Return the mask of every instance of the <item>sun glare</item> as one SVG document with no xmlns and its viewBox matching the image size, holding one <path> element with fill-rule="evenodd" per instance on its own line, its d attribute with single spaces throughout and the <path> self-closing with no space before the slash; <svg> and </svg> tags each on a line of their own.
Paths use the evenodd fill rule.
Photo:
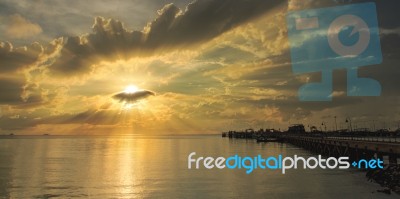
<svg viewBox="0 0 400 199">
<path fill-rule="evenodd" d="M 139 91 L 138 87 L 134 85 L 130 85 L 126 87 L 124 91 L 125 93 L 130 94 L 134 93 L 138 91 Z"/>
</svg>

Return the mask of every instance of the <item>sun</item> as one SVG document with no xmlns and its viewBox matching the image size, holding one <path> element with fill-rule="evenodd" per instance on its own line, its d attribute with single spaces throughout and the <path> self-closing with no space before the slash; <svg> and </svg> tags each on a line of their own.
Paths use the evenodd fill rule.
<svg viewBox="0 0 400 199">
<path fill-rule="evenodd" d="M 115 102 L 121 105 L 121 110 L 130 110 L 134 109 L 136 110 L 143 109 L 146 105 L 146 103 L 141 99 L 143 99 L 151 95 L 156 95 L 151 91 L 147 91 L 149 90 L 142 89 L 135 85 L 131 84 L 127 86 L 126 86 L 124 90 L 115 94 L 114 94 L 112 98 L 116 100 Z"/>
<path fill-rule="evenodd" d="M 136 92 L 139 91 L 138 87 L 134 85 L 130 85 L 126 87 L 124 91 L 124 93 L 131 94 Z"/>
</svg>

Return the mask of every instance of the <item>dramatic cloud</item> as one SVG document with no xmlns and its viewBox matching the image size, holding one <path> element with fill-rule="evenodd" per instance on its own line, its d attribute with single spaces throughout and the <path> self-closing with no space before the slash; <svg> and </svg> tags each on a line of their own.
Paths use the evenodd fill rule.
<svg viewBox="0 0 400 199">
<path fill-rule="evenodd" d="M 176 48 L 184 46 L 191 46 L 200 42 L 209 40 L 269 10 L 283 2 L 276 0 L 271 1 L 257 0 L 243 1 L 245 0 L 209 0 L 205 1 L 196 1 L 188 5 L 184 12 L 172 4 L 167 5 L 159 11 L 157 18 L 148 24 L 143 31 L 131 31 L 125 28 L 121 21 L 113 19 L 105 19 L 101 17 L 97 17 L 93 26 L 93 33 L 78 37 L 66 37 L 61 39 L 59 55 L 54 61 L 48 69 L 57 74 L 74 74 L 82 72 L 88 72 L 92 70 L 92 64 L 107 60 L 127 59 L 133 56 L 147 55 L 151 54 L 172 48 Z"/>
<path fill-rule="evenodd" d="M 43 32 L 33 37 L 12 37 L 6 33 L 11 22 L 0 24 L 0 38 L 9 42 L 0 42 L 0 133 L 14 133 L 42 134 L 46 132 L 57 134 L 100 132 L 109 133 L 133 132 L 150 133 L 202 133 L 233 129 L 254 128 L 273 128 L 285 130 L 290 123 L 301 123 L 309 125 L 327 124 L 328 129 L 334 129 L 333 120 L 337 116 L 338 128 L 346 128 L 345 118 L 351 118 L 354 124 L 373 120 L 386 122 L 376 127 L 395 126 L 394 120 L 400 119 L 399 80 L 399 24 L 397 8 L 398 1 L 376 1 L 379 22 L 381 29 L 381 43 L 384 63 L 373 66 L 360 67 L 359 76 L 374 78 L 382 84 L 382 97 L 346 97 L 347 85 L 346 70 L 333 70 L 333 102 L 300 102 L 297 95 L 299 87 L 308 82 L 319 82 L 321 78 L 320 72 L 296 75 L 292 71 L 286 25 L 286 13 L 290 11 L 342 5 L 347 1 L 317 0 L 291 0 L 287 1 L 249 0 L 199 0 L 188 4 L 188 0 L 172 0 L 173 4 L 163 5 L 163 1 L 123 0 L 111 5 L 103 2 L 76 2 L 72 4 L 67 0 L 17 3 L 11 0 L 3 0 L 0 4 L 0 20 L 22 17 L 29 25 L 39 23 Z M 135 85 L 149 90 L 114 93 L 123 89 L 129 85 Z M 90 26 L 94 18 L 94 22 L 91 33 Z M 362 0 L 353 0 L 353 2 L 366 2 Z"/>
<path fill-rule="evenodd" d="M 0 104 L 14 104 L 21 103 L 22 101 L 22 99 L 20 95 L 22 91 L 22 87 L 24 83 L 24 82 L 19 81 L 14 79 L 6 78 L 1 78 L 0 81 Z"/>
<path fill-rule="evenodd" d="M 23 68 L 29 67 L 31 65 L 35 64 L 35 62 L 39 60 L 39 56 L 43 51 L 43 49 L 41 45 L 37 43 L 34 43 L 28 46 L 24 47 L 14 48 L 11 43 L 7 42 L 0 42 L 0 72 L 13 72 Z"/>
</svg>

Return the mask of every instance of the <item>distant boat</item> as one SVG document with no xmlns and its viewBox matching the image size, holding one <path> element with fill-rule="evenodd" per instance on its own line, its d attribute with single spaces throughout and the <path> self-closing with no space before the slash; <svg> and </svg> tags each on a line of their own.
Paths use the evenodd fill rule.
<svg viewBox="0 0 400 199">
<path fill-rule="evenodd" d="M 47 134 L 42 134 L 45 136 L 49 136 L 49 134 L 45 133 Z"/>
<path fill-rule="evenodd" d="M 14 136 L 14 133 L 10 133 L 9 136 Z"/>
</svg>

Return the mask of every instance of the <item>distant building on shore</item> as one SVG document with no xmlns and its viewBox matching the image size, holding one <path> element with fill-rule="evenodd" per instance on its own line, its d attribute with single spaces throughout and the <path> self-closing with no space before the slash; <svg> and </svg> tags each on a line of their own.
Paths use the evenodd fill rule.
<svg viewBox="0 0 400 199">
<path fill-rule="evenodd" d="M 303 124 L 292 124 L 294 125 L 290 125 L 288 129 L 288 132 L 291 133 L 305 133 L 305 128 Z"/>
</svg>

